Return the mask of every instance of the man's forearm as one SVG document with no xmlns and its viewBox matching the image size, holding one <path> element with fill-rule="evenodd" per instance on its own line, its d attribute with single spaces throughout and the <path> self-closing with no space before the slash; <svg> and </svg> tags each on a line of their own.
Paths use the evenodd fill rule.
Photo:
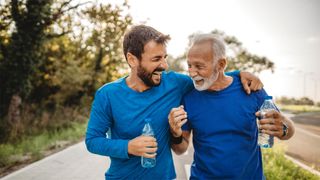
<svg viewBox="0 0 320 180">
<path fill-rule="evenodd" d="M 180 155 L 184 153 L 184 151 L 185 153 L 187 149 L 189 144 L 189 140 L 187 139 L 184 138 L 186 137 L 182 137 L 182 142 L 179 144 L 171 144 L 171 147 L 174 152 L 178 155 Z"/>
<path fill-rule="evenodd" d="M 86 146 L 89 152 L 100 155 L 126 159 L 129 158 L 128 153 L 127 146 L 128 148 L 128 140 L 116 139 L 110 139 L 103 137 L 87 137 L 91 135 L 89 134 L 90 135 L 87 134 L 85 141 Z"/>
</svg>

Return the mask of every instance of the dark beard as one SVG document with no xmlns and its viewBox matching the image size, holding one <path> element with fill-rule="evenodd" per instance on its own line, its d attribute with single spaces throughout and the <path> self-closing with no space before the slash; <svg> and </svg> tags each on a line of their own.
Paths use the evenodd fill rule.
<svg viewBox="0 0 320 180">
<path fill-rule="evenodd" d="M 151 73 L 147 72 L 145 68 L 143 68 L 140 64 L 137 69 L 137 74 L 139 78 L 143 81 L 146 86 L 150 87 L 159 86 L 161 82 L 157 84 L 154 83 L 152 79 L 152 73 L 156 71 L 164 71 L 165 69 L 159 67 L 157 68 L 152 72 Z"/>
</svg>

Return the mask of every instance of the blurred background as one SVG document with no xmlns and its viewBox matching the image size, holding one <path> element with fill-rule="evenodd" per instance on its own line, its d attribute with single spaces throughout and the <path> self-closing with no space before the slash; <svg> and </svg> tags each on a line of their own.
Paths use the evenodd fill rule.
<svg viewBox="0 0 320 180">
<path fill-rule="evenodd" d="M 133 25 L 144 24 L 151 26 L 172 37 L 167 49 L 170 69 L 186 74 L 185 52 L 192 34 L 199 32 L 220 34 L 227 44 L 229 60 L 228 70 L 244 70 L 254 73 L 261 78 L 268 93 L 274 97 L 280 107 L 299 124 L 316 134 L 316 143 L 311 142 L 315 151 L 312 157 L 303 157 L 299 160 L 316 169 L 320 169 L 319 149 L 320 97 L 320 76 L 318 54 L 320 50 L 320 1 L 316 0 L 264 0 L 260 1 L 250 0 L 191 0 L 187 1 L 151 0 L 102 0 L 98 1 L 74 0 L 0 0 L 0 177 L 10 172 L 18 166 L 32 162 L 82 140 L 95 91 L 101 86 L 127 74 L 129 70 L 122 52 L 122 38 L 127 29 Z M 300 151 L 291 148 L 299 142 L 292 142 L 279 156 L 283 157 L 285 153 L 296 158 L 300 157 Z M 281 177 L 286 177 L 293 171 L 301 173 L 299 177 L 310 177 L 298 169 L 291 169 Z M 270 171 L 268 177 L 281 172 Z M 280 165 L 290 163 L 284 160 Z M 303 137 L 301 141 L 311 138 Z"/>
</svg>

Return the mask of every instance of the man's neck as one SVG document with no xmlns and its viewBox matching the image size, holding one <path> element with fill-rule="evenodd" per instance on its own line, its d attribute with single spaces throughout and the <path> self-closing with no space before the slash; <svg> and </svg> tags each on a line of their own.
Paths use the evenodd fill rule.
<svg viewBox="0 0 320 180">
<path fill-rule="evenodd" d="M 138 76 L 131 74 L 126 78 L 126 84 L 127 84 L 129 88 L 133 89 L 135 91 L 139 92 L 143 92 L 149 89 L 150 89 L 150 87 L 145 85 L 145 84 Z"/>
<path fill-rule="evenodd" d="M 225 72 L 220 72 L 218 77 L 217 79 L 209 89 L 208 87 L 208 91 L 220 91 L 228 87 L 233 82 L 233 78 L 231 76 L 227 76 L 223 73 Z"/>
</svg>

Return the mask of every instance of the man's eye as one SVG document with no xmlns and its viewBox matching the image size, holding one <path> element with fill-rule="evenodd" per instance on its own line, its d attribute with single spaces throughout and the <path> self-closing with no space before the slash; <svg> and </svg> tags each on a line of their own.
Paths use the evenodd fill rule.
<svg viewBox="0 0 320 180">
<path fill-rule="evenodd" d="M 196 68 L 199 69 L 203 69 L 205 67 L 197 65 Z"/>
</svg>

